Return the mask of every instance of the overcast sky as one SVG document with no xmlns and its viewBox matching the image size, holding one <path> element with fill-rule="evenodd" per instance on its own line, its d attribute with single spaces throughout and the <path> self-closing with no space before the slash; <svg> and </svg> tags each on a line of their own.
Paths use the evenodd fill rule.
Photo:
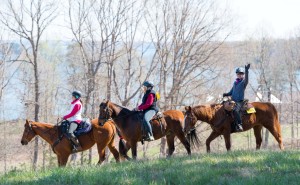
<svg viewBox="0 0 300 185">
<path fill-rule="evenodd" d="M 227 2 L 231 13 L 233 14 L 235 23 L 234 28 L 235 32 L 233 32 L 229 40 L 244 40 L 250 37 L 252 38 L 259 37 L 259 33 L 263 30 L 270 36 L 277 38 L 287 38 L 291 36 L 296 32 L 296 28 L 300 28 L 300 0 L 216 0 L 216 2 L 221 3 Z M 68 26 L 68 19 L 61 14 L 53 23 L 46 32 L 43 36 L 44 39 L 55 40 L 68 40 L 72 38 L 70 30 L 66 29 L 65 26 Z M 0 0 L 1 4 L 4 0 Z"/>
<path fill-rule="evenodd" d="M 238 25 L 241 30 L 237 33 L 235 37 L 237 40 L 245 38 L 249 36 L 256 37 L 259 30 L 263 29 L 267 31 L 270 36 L 278 38 L 287 38 L 296 32 L 296 28 L 300 28 L 300 0 L 227 0 L 227 1 L 233 12 L 236 16 L 238 20 Z"/>
</svg>

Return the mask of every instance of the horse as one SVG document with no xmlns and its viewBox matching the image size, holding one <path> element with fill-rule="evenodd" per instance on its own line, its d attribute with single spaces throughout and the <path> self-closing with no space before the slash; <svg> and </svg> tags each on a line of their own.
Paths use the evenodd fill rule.
<svg viewBox="0 0 300 185">
<path fill-rule="evenodd" d="M 137 156 L 137 142 L 142 141 L 143 135 L 142 124 L 141 119 L 137 111 L 132 111 L 126 108 L 116 104 L 109 101 L 105 101 L 100 104 L 99 117 L 98 116 L 99 125 L 103 125 L 107 120 L 112 119 L 117 127 L 120 131 L 121 136 L 126 140 L 131 149 L 133 159 L 136 160 Z M 153 135 L 155 140 L 166 136 L 168 148 L 168 152 L 167 157 L 171 156 L 175 150 L 174 141 L 176 135 L 184 146 L 188 154 L 191 155 L 190 145 L 185 136 L 183 129 L 184 116 L 181 111 L 173 110 L 169 110 L 164 112 L 163 111 L 162 126 L 158 120 L 154 119 L 151 120 L 153 131 Z M 121 150 L 119 147 L 120 154 L 123 155 L 121 152 Z"/>
<path fill-rule="evenodd" d="M 65 137 L 60 138 L 61 133 L 60 132 L 58 126 L 52 124 L 46 123 L 37 122 L 26 120 L 24 131 L 21 141 L 21 145 L 26 145 L 37 135 L 39 136 L 51 145 L 54 152 L 57 156 L 58 164 L 60 166 L 66 166 L 69 157 L 72 153 L 72 149 L 70 141 Z M 98 151 L 99 157 L 98 165 L 100 165 L 105 159 L 105 149 L 106 145 L 113 154 L 116 162 L 120 162 L 119 153 L 114 144 L 114 139 L 116 134 L 116 130 L 114 125 L 111 121 L 107 121 L 104 125 L 100 127 L 97 119 L 91 120 L 92 126 L 92 130 L 89 132 L 82 135 L 78 136 L 78 139 L 82 147 L 82 151 L 87 150 L 92 147 L 96 142 Z"/>
<path fill-rule="evenodd" d="M 219 136 L 223 135 L 227 151 L 230 151 L 231 147 L 231 140 L 230 135 L 235 131 L 232 131 L 231 125 L 234 120 L 232 116 L 229 116 L 224 107 L 223 104 L 213 104 L 209 105 L 199 105 L 194 107 L 188 106 L 185 107 L 185 119 L 184 132 L 196 135 L 195 126 L 198 120 L 208 123 L 211 127 L 212 131 L 210 135 L 206 141 L 206 147 L 208 154 L 210 151 L 210 142 Z M 261 132 L 263 126 L 270 131 L 277 141 L 281 150 L 284 149 L 282 141 L 281 127 L 279 122 L 277 110 L 273 104 L 266 102 L 253 102 L 251 103 L 254 107 L 257 113 L 245 114 L 242 117 L 242 122 L 243 132 L 253 128 L 256 140 L 256 149 L 259 150 L 261 146 L 262 141 L 262 137 Z"/>
</svg>

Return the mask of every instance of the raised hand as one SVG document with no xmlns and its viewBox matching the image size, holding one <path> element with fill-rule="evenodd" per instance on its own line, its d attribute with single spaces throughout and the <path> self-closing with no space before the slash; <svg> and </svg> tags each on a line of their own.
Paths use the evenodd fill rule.
<svg viewBox="0 0 300 185">
<path fill-rule="evenodd" d="M 245 65 L 245 69 L 248 70 L 249 70 L 250 66 L 250 62 L 249 64 Z"/>
</svg>

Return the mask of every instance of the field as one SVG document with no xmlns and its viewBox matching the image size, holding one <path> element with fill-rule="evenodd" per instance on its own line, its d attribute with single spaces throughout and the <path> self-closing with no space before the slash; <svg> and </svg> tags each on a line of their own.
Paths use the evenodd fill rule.
<svg viewBox="0 0 300 185">
<path fill-rule="evenodd" d="M 183 156 L 179 156 L 168 159 L 142 160 L 135 162 L 124 162 L 119 164 L 113 163 L 97 166 L 91 165 L 60 168 L 52 168 L 44 170 L 32 171 L 33 170 L 11 171 L 0 176 L 0 184 L 87 184 L 196 184 L 275 184 L 299 184 L 300 180 L 300 151 L 294 150 L 282 151 L 270 151 L 266 150 L 257 152 L 253 151 L 236 151 L 227 153 L 201 154 L 194 155 L 191 157 Z"/>
</svg>

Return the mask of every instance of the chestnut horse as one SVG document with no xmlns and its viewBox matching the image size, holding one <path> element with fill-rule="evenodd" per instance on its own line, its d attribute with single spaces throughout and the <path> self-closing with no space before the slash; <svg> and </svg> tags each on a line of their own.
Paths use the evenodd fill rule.
<svg viewBox="0 0 300 185">
<path fill-rule="evenodd" d="M 37 135 L 42 138 L 52 146 L 54 152 L 56 153 L 59 166 L 65 166 L 67 162 L 69 157 L 72 153 L 71 142 L 64 136 L 59 143 L 60 132 L 58 126 L 51 124 L 47 123 L 43 123 L 31 121 L 26 120 L 25 126 L 21 142 L 22 145 L 26 145 Z M 114 124 L 110 121 L 106 122 L 103 127 L 99 127 L 97 118 L 91 121 L 92 125 L 92 130 L 85 134 L 78 136 L 78 139 L 83 149 L 82 151 L 86 150 L 92 147 L 96 142 L 99 156 L 98 164 L 101 164 L 105 159 L 105 147 L 108 146 L 110 150 L 113 154 L 116 161 L 119 162 L 119 153 L 115 147 L 114 143 L 114 139 L 116 134 L 116 130 Z"/>
<path fill-rule="evenodd" d="M 196 122 L 199 120 L 207 123 L 211 126 L 213 130 L 209 136 L 206 141 L 206 146 L 207 152 L 210 152 L 210 142 L 222 134 L 224 137 L 226 148 L 229 152 L 231 145 L 230 135 L 232 132 L 231 125 L 234 120 L 231 115 L 229 117 L 222 104 L 213 104 L 211 105 L 200 105 L 193 107 L 189 106 L 185 107 L 185 121 L 184 132 L 186 133 L 190 132 L 196 136 L 195 128 Z M 252 104 L 256 110 L 256 113 L 248 114 L 244 114 L 242 117 L 242 122 L 243 132 L 253 128 L 256 140 L 256 149 L 260 149 L 262 141 L 262 137 L 261 132 L 263 126 L 270 131 L 277 141 L 280 149 L 284 149 L 282 141 L 282 137 L 280 124 L 278 118 L 278 114 L 276 109 L 273 104 L 265 102 L 254 102 L 250 104 Z"/>
<path fill-rule="evenodd" d="M 137 156 L 137 145 L 138 141 L 142 141 L 142 123 L 137 111 L 132 111 L 124 107 L 115 104 L 109 101 L 100 103 L 100 108 L 98 122 L 99 120 L 99 125 L 103 125 L 108 119 L 113 119 L 115 124 L 120 131 L 120 133 L 127 143 L 131 148 L 132 156 L 135 160 Z M 179 137 L 178 138 L 185 147 L 189 156 L 191 154 L 190 145 L 185 136 L 184 131 L 183 133 L 184 116 L 181 111 L 173 110 L 170 110 L 163 112 L 163 125 L 160 125 L 159 121 L 155 120 L 152 120 L 152 126 L 154 139 L 156 140 L 166 135 L 167 140 L 168 150 L 168 157 L 172 155 L 175 149 L 174 142 L 175 136 Z"/>
</svg>

